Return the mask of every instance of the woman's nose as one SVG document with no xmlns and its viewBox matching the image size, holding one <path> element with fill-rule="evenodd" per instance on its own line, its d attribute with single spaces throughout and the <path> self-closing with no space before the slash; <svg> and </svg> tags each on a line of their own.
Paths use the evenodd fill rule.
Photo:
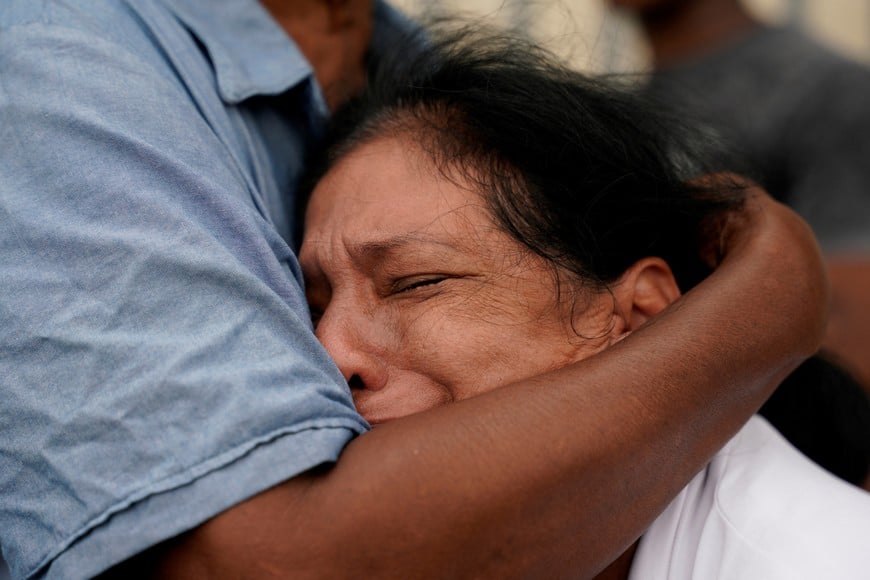
<svg viewBox="0 0 870 580">
<path fill-rule="evenodd" d="M 358 389 L 380 390 L 386 385 L 388 376 L 387 368 L 376 344 L 369 335 L 374 330 L 371 321 L 358 321 L 352 316 L 342 316 L 338 313 L 327 311 L 318 323 L 315 334 L 333 359 L 351 388 Z"/>
</svg>

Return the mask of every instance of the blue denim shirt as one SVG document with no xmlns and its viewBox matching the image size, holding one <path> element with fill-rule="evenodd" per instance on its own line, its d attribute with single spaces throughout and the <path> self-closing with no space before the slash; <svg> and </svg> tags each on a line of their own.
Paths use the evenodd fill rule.
<svg viewBox="0 0 870 580">
<path fill-rule="evenodd" d="M 194 527 L 228 507 L 316 465 L 335 460 L 346 442 L 369 427 L 355 412 L 346 383 L 312 333 L 298 266 L 291 246 L 295 187 L 309 142 L 320 131 L 328 113 L 310 67 L 292 41 L 255 0 L 4 0 L 0 5 L 0 545 L 14 577 L 89 578 L 163 540 Z M 378 4 L 382 28 L 394 13 Z"/>
</svg>

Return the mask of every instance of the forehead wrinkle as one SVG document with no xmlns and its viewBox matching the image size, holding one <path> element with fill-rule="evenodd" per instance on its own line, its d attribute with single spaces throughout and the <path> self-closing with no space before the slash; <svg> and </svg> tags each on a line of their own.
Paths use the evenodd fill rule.
<svg viewBox="0 0 870 580">
<path fill-rule="evenodd" d="M 446 240 L 440 239 L 434 236 L 418 232 L 410 232 L 390 236 L 382 239 L 357 242 L 346 242 L 347 253 L 354 262 L 365 263 L 382 261 L 412 245 L 420 243 L 435 246 L 439 246 L 449 250 L 456 250 L 455 245 Z"/>
</svg>

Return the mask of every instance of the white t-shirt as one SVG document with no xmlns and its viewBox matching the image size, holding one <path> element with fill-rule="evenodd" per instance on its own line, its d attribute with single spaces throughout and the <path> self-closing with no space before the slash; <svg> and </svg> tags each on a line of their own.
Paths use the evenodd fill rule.
<svg viewBox="0 0 870 580">
<path fill-rule="evenodd" d="M 691 579 L 696 580 L 847 580 L 870 579 L 870 494 L 836 478 L 817 466 L 795 449 L 761 417 L 754 417 L 681 492 L 644 535 L 634 558 L 629 580 Z"/>
</svg>

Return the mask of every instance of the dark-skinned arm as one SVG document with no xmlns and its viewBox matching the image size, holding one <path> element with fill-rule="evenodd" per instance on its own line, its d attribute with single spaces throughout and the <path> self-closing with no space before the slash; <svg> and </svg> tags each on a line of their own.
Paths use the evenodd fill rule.
<svg viewBox="0 0 870 580">
<path fill-rule="evenodd" d="M 550 373 L 452 405 L 385 424 L 350 443 L 336 465 L 297 477 L 226 511 L 196 529 L 131 562 L 140 571 L 147 563 L 161 578 L 333 578 L 592 577 L 631 544 L 684 485 L 741 426 L 789 371 L 818 348 L 825 326 L 827 291 L 821 259 L 808 228 L 793 213 L 755 191 L 742 211 L 731 218 L 721 234 L 724 257 L 716 272 L 650 323 L 602 354 Z"/>
</svg>

